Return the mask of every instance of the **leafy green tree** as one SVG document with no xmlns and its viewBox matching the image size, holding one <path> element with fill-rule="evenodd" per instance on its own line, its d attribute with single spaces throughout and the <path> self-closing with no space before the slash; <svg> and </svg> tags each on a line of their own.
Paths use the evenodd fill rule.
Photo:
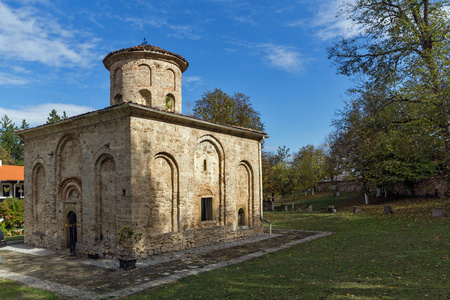
<svg viewBox="0 0 450 300">
<path fill-rule="evenodd" d="M 194 105 L 193 112 L 194 117 L 204 120 L 217 123 L 247 128 L 262 131 L 264 130 L 264 125 L 261 121 L 261 116 L 259 112 L 255 111 L 250 101 L 250 97 L 246 96 L 241 93 L 235 93 L 231 96 L 221 90 L 216 88 L 214 91 L 207 91 L 203 94 L 201 99 L 196 101 Z"/>
<path fill-rule="evenodd" d="M 337 128 L 336 149 L 341 148 L 347 151 L 340 151 L 340 162 L 357 177 L 373 184 L 383 184 L 395 182 L 415 180 L 441 172 L 448 173 L 450 164 L 450 106 L 449 102 L 450 88 L 449 82 L 450 52 L 450 27 L 448 11 L 449 1 L 411 0 L 358 0 L 347 3 L 344 9 L 352 22 L 360 27 L 362 33 L 351 38 L 342 39 L 329 49 L 329 58 L 334 60 L 340 74 L 357 77 L 363 81 L 350 91 L 354 97 L 349 105 L 335 124 Z"/>
<path fill-rule="evenodd" d="M 296 176 L 296 182 L 295 189 L 298 191 L 307 191 L 314 188 L 319 181 L 324 178 L 324 174 L 323 169 L 325 157 L 322 149 L 316 148 L 312 145 L 308 145 L 301 148 L 298 152 L 294 154 L 292 165 Z"/>
<path fill-rule="evenodd" d="M 57 122 L 68 118 L 65 111 L 63 111 L 63 115 L 62 116 L 58 115 L 57 111 L 54 108 L 49 114 L 48 118 L 47 119 L 47 124 L 50 123 Z"/>
<path fill-rule="evenodd" d="M 6 152 L 14 159 L 14 164 L 19 165 L 23 165 L 23 161 L 24 147 L 22 138 L 16 134 L 16 131 L 26 129 L 28 128 L 28 125 L 24 119 L 20 128 L 16 126 L 14 122 L 6 115 L 0 121 L 1 125 L 0 132 L 0 141 L 1 145 Z"/>
</svg>

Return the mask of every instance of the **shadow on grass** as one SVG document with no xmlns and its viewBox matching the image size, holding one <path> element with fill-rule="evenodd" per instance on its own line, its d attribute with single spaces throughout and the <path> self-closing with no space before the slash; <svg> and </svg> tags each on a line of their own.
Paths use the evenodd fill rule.
<svg viewBox="0 0 450 300">
<path fill-rule="evenodd" d="M 289 249 L 268 255 L 237 265 L 187 278 L 177 283 L 136 296 L 129 299 L 150 299 L 154 298 L 193 299 L 205 298 L 210 299 L 252 299 L 256 298 L 269 299 L 341 299 L 345 298 L 366 299 L 445 299 L 448 295 L 448 282 L 450 230 L 448 220 L 400 215 L 389 216 L 370 214 L 355 215 L 348 213 L 331 214 L 280 212 L 272 212 L 264 215 L 273 222 L 275 228 L 285 228 L 311 230 L 334 231 L 335 235 L 294 246 Z"/>
</svg>

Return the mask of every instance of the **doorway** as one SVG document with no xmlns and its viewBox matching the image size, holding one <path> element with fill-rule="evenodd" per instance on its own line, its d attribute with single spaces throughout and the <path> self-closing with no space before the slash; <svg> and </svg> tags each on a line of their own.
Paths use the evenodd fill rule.
<svg viewBox="0 0 450 300">
<path fill-rule="evenodd" d="M 77 233 L 77 223 L 76 214 L 72 211 L 70 211 L 67 216 L 68 220 L 68 226 L 69 230 L 68 231 L 69 235 L 68 240 L 68 246 L 70 249 L 70 254 L 75 255 L 76 253 Z"/>
</svg>

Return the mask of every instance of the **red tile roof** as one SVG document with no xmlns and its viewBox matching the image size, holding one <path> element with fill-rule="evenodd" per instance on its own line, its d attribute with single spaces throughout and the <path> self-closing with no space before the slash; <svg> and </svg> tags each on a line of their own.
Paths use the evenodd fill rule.
<svg viewBox="0 0 450 300">
<path fill-rule="evenodd" d="M 0 166 L 0 180 L 3 181 L 19 181 L 17 180 L 23 181 L 24 179 L 24 167 L 22 166 L 4 165 Z"/>
<path fill-rule="evenodd" d="M 103 64 L 110 57 L 119 53 L 133 52 L 138 51 L 146 51 L 164 54 L 173 56 L 178 58 L 186 64 L 186 69 L 189 65 L 189 64 L 185 58 L 180 55 L 174 53 L 152 45 L 138 45 L 132 47 L 118 50 L 110 53 L 103 59 Z"/>
</svg>

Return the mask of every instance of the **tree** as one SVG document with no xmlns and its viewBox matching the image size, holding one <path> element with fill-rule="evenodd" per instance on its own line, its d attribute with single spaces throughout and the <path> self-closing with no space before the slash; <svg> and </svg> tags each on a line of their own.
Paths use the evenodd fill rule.
<svg viewBox="0 0 450 300">
<path fill-rule="evenodd" d="M 255 111 L 250 101 L 250 97 L 246 96 L 241 93 L 235 93 L 231 96 L 221 90 L 216 88 L 214 91 L 207 91 L 203 94 L 201 99 L 196 101 L 193 109 L 194 117 L 207 121 L 223 124 L 242 127 L 260 131 L 264 131 L 264 125 L 261 121 L 261 117 L 259 112 Z"/>
<path fill-rule="evenodd" d="M 450 106 L 449 102 L 450 88 L 449 82 L 450 26 L 447 10 L 449 1 L 411 0 L 358 0 L 349 3 L 343 8 L 352 22 L 360 27 L 362 33 L 351 38 L 339 40 L 329 51 L 329 58 L 334 60 L 340 74 L 358 77 L 362 82 L 350 92 L 354 97 L 339 119 L 334 121 L 338 131 L 336 142 L 347 151 L 346 157 L 341 159 L 354 174 L 376 184 L 412 180 L 438 173 L 441 171 L 448 174 L 450 166 Z"/>
<path fill-rule="evenodd" d="M 4 165 L 14 165 L 15 163 L 15 161 L 9 153 L 0 145 L 0 159 Z"/>
<path fill-rule="evenodd" d="M 57 122 L 68 118 L 65 111 L 63 111 L 63 115 L 62 116 L 58 115 L 57 111 L 54 108 L 49 114 L 49 115 L 47 119 L 47 124 L 50 123 Z"/>
<path fill-rule="evenodd" d="M 296 186 L 295 186 L 298 191 L 307 191 L 314 188 L 319 181 L 324 178 L 323 165 L 324 167 L 324 154 L 322 149 L 316 148 L 312 145 L 308 145 L 303 147 L 296 153 L 295 152 L 292 164 L 296 177 Z"/>
<path fill-rule="evenodd" d="M 22 125 L 19 129 L 12 120 L 5 114 L 1 121 L 0 138 L 0 142 L 2 147 L 14 160 L 14 164 L 19 165 L 23 165 L 24 154 L 24 150 L 23 139 L 15 133 L 16 131 L 26 129 L 29 127 L 25 120 L 22 121 Z"/>
<path fill-rule="evenodd" d="M 277 153 L 262 151 L 262 164 L 263 188 L 264 194 L 270 194 L 273 202 L 275 194 L 279 194 L 283 196 L 290 194 L 292 187 L 292 183 L 290 173 L 289 148 L 284 147 L 278 147 Z"/>
</svg>

